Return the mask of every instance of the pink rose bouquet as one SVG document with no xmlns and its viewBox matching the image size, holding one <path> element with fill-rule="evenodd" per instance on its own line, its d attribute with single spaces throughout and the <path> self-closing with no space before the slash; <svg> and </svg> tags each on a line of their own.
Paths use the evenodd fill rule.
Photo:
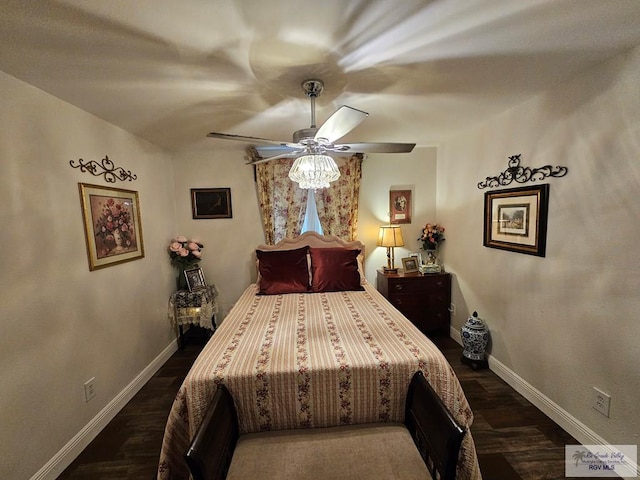
<svg viewBox="0 0 640 480">
<path fill-rule="evenodd" d="M 193 239 L 189 239 L 184 236 L 180 235 L 173 239 L 170 243 L 168 250 L 172 263 L 183 268 L 187 268 L 195 265 L 201 259 L 203 244 L 197 240 Z"/>
</svg>

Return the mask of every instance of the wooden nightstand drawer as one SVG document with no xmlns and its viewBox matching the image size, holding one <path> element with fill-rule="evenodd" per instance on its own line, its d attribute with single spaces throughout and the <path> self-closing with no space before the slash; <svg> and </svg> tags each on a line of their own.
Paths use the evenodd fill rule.
<svg viewBox="0 0 640 480">
<path fill-rule="evenodd" d="M 401 309 L 400 307 L 412 308 L 413 307 L 427 307 L 427 299 L 422 296 L 411 293 L 405 293 L 399 294 L 395 293 L 391 293 L 388 299 L 396 308 Z"/>
<path fill-rule="evenodd" d="M 417 293 L 422 293 L 424 290 L 424 286 L 421 282 L 413 281 L 409 278 L 397 278 L 389 281 L 389 294 L 400 293 L 412 294 Z"/>
<path fill-rule="evenodd" d="M 449 308 L 451 300 L 451 277 L 449 273 L 429 274 L 414 273 L 405 275 L 403 273 L 389 274 L 379 270 L 377 278 L 377 288 L 389 301 L 394 306 L 424 333 L 431 332 L 438 330 L 448 333 L 450 318 Z"/>
</svg>

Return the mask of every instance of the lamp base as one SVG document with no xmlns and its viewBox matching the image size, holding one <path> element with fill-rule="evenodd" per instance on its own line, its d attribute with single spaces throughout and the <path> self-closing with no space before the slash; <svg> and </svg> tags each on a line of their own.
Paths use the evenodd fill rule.
<svg viewBox="0 0 640 480">
<path fill-rule="evenodd" d="M 383 269 L 384 273 L 398 273 L 398 268 L 391 268 L 384 266 Z"/>
</svg>

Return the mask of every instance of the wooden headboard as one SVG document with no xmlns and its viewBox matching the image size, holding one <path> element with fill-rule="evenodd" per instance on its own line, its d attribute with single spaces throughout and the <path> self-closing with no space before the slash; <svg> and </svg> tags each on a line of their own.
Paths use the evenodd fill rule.
<svg viewBox="0 0 640 480">
<path fill-rule="evenodd" d="M 307 246 L 318 248 L 324 248 L 339 247 L 351 249 L 360 249 L 364 255 L 364 244 L 358 241 L 354 241 L 348 242 L 336 236 L 325 236 L 321 235 L 316 232 L 309 231 L 293 239 L 289 238 L 284 239 L 274 245 L 259 245 L 256 249 L 265 251 L 270 250 L 290 250 Z"/>
</svg>

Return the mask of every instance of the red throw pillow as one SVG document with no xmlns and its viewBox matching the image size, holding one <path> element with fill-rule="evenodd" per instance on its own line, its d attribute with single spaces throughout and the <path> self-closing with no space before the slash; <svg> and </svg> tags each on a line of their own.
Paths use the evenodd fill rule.
<svg viewBox="0 0 640 480">
<path fill-rule="evenodd" d="M 364 289 L 361 285 L 361 281 L 358 266 L 357 258 L 360 253 L 360 249 L 332 248 L 316 248 L 310 247 L 312 278 L 312 292 L 319 292 L 346 291 L 352 290 L 359 291 Z"/>
<path fill-rule="evenodd" d="M 258 286 L 259 290 L 259 294 L 269 295 L 291 293 L 305 293 L 310 291 L 308 263 L 307 260 L 308 246 L 294 250 L 280 251 L 265 251 L 257 250 L 256 253 L 260 277 Z"/>
</svg>

